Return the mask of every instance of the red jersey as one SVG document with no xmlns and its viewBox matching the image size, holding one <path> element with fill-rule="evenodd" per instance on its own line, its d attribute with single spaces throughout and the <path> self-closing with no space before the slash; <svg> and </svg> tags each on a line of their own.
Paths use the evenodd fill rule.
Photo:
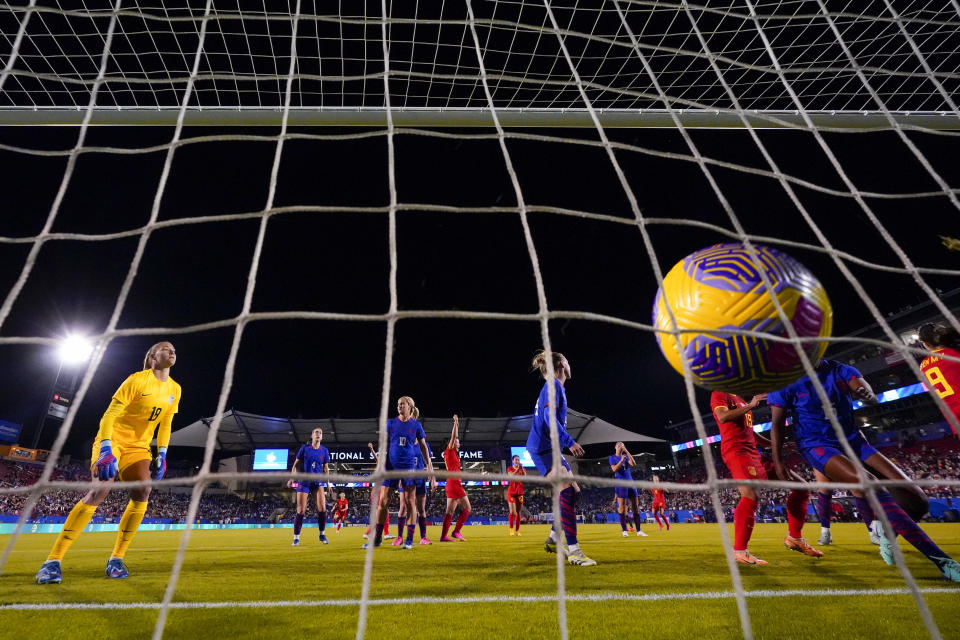
<svg viewBox="0 0 960 640">
<path fill-rule="evenodd" d="M 721 437 L 721 455 L 740 450 L 749 450 L 756 451 L 756 441 L 754 437 L 752 411 L 749 411 L 735 421 L 721 422 L 717 416 L 716 410 L 721 407 L 731 410 L 744 407 L 748 404 L 738 395 L 715 391 L 711 395 L 710 404 L 712 412 L 718 424 Z"/>
<path fill-rule="evenodd" d="M 512 481 L 508 484 L 507 495 L 523 495 L 524 491 L 523 483 L 519 481 Z M 507 473 L 519 476 L 523 476 L 527 474 L 523 467 L 516 469 L 512 466 L 507 469 Z"/>
<path fill-rule="evenodd" d="M 934 390 L 944 402 L 952 413 L 960 419 L 960 363 L 944 359 L 940 356 L 945 355 L 960 358 L 960 352 L 952 348 L 945 347 L 933 350 L 933 354 L 925 358 L 921 364 L 921 369 L 927 380 L 928 386 Z"/>
<path fill-rule="evenodd" d="M 336 511 L 347 511 L 348 507 L 348 500 L 344 498 L 345 499 L 336 499 Z"/>
<path fill-rule="evenodd" d="M 651 492 L 653 495 L 653 505 L 661 504 L 665 504 L 664 490 L 659 489 L 652 489 Z"/>
<path fill-rule="evenodd" d="M 458 453 L 456 450 L 449 448 L 445 448 L 443 455 L 445 465 L 447 470 L 452 472 L 457 471 L 461 471 L 461 461 Z"/>
</svg>

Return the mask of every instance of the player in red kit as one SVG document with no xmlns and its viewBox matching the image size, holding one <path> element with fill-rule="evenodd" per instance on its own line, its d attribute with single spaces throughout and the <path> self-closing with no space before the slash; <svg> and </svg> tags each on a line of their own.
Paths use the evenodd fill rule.
<svg viewBox="0 0 960 640">
<path fill-rule="evenodd" d="M 652 489 L 653 500 L 652 507 L 653 514 L 659 526 L 660 531 L 666 526 L 667 530 L 670 531 L 670 524 L 665 512 L 665 492 L 661 489 Z M 659 476 L 652 476 L 653 483 L 659 482 Z"/>
<path fill-rule="evenodd" d="M 521 536 L 519 531 L 524 497 L 524 490 L 523 483 L 518 480 L 509 482 L 506 494 L 506 499 L 509 511 L 508 527 L 510 536 Z M 512 466 L 507 469 L 507 473 L 516 476 L 525 476 L 526 472 L 522 466 L 520 456 L 513 456 L 512 461 Z"/>
<path fill-rule="evenodd" d="M 461 478 L 447 478 L 445 488 L 447 502 L 442 528 L 441 542 L 451 542 L 455 540 L 466 541 L 465 537 L 461 534 L 461 530 L 471 511 L 471 504 L 463 487 Z M 454 415 L 451 436 L 448 444 L 443 453 L 446 469 L 453 472 L 461 471 L 461 462 L 459 454 L 460 444 L 458 433 L 459 424 L 457 415 Z M 461 510 L 454 531 L 448 536 L 453 516 L 458 505 Z"/>
<path fill-rule="evenodd" d="M 925 376 L 927 385 L 932 393 L 936 393 L 942 399 L 953 418 L 960 423 L 960 362 L 949 360 L 943 356 L 960 359 L 960 334 L 952 328 L 928 323 L 920 327 L 918 331 L 920 342 L 933 353 L 921 362 L 921 370 Z M 957 427 L 951 423 L 948 413 L 943 413 L 955 437 L 957 434 Z"/>
<path fill-rule="evenodd" d="M 342 526 L 347 516 L 348 508 L 348 502 L 344 493 L 340 493 L 335 504 L 335 510 L 333 518 L 335 525 L 335 529 L 338 533 Z"/>
<path fill-rule="evenodd" d="M 754 433 L 752 409 L 766 398 L 766 394 L 756 395 L 748 403 L 737 395 L 714 391 L 710 400 L 712 411 L 720 429 L 722 458 L 734 479 L 749 480 L 768 480 L 768 474 L 757 450 L 758 440 L 761 446 L 770 447 L 770 440 Z M 753 486 L 742 485 L 737 487 L 742 497 L 734 512 L 734 558 L 738 563 L 752 565 L 767 565 L 767 561 L 754 557 L 747 548 L 754 526 L 758 495 Z M 823 553 L 809 545 L 802 537 L 802 529 L 807 513 L 808 491 L 792 490 L 787 498 L 786 505 L 789 533 L 784 542 L 786 547 L 812 557 L 822 557 Z M 773 478 L 785 480 L 790 478 Z"/>
</svg>

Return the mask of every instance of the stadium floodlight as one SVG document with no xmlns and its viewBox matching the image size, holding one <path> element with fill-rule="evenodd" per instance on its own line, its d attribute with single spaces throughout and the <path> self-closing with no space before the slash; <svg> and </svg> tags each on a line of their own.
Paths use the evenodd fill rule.
<svg viewBox="0 0 960 640">
<path fill-rule="evenodd" d="M 58 350 L 58 354 L 61 364 L 69 366 L 86 362 L 90 357 L 93 351 L 93 344 L 86 338 L 82 336 L 74 334 L 68 334 L 60 343 Z"/>
</svg>

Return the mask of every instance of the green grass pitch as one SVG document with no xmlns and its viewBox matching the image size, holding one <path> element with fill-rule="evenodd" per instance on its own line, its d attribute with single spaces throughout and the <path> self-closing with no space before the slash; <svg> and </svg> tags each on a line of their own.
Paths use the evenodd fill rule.
<svg viewBox="0 0 960 640">
<path fill-rule="evenodd" d="M 355 638 L 363 569 L 362 527 L 329 532 L 330 545 L 319 544 L 315 529 L 305 529 L 300 548 L 292 548 L 290 529 L 193 531 L 174 601 L 181 607 L 196 603 L 221 603 L 170 611 L 164 638 L 226 637 L 230 639 L 288 637 Z M 375 552 L 366 638 L 559 638 L 555 557 L 542 549 L 547 526 L 523 526 L 521 538 L 509 537 L 504 526 L 468 526 L 464 532 L 469 541 L 416 547 L 410 551 L 386 545 Z M 690 524 L 660 532 L 648 525 L 649 538 L 621 538 L 619 525 L 581 525 L 581 545 L 598 567 L 566 567 L 568 631 L 571 639 L 635 636 L 662 638 L 742 638 L 732 586 L 716 525 Z M 747 602 L 756 638 L 928 638 L 914 600 L 909 595 L 874 593 L 905 588 L 897 568 L 884 565 L 861 524 L 834 525 L 834 544 L 824 548 L 825 558 L 817 560 L 783 548 L 784 525 L 762 524 L 755 529 L 750 551 L 771 563 L 767 567 L 742 567 L 743 585 L 748 592 L 802 590 L 802 595 L 755 594 Z M 115 533 L 84 533 L 65 557 L 63 584 L 36 586 L 32 579 L 54 539 L 52 534 L 21 535 L 0 578 L 0 638 L 149 638 L 158 614 L 156 609 L 23 609 L 10 606 L 94 603 L 160 603 L 180 540 L 180 532 L 140 532 L 126 557 L 131 578 L 110 581 L 102 573 Z M 960 638 L 960 586 L 942 579 L 937 569 L 904 541 L 900 545 L 944 638 Z M 927 524 L 924 529 L 950 554 L 960 558 L 960 524 Z M 812 540 L 820 529 L 814 522 L 805 531 Z M 421 602 L 386 602 L 396 598 L 425 599 Z M 297 605 L 270 605 L 278 601 L 303 601 Z M 432 526 L 429 533 L 437 539 L 440 531 Z"/>
</svg>

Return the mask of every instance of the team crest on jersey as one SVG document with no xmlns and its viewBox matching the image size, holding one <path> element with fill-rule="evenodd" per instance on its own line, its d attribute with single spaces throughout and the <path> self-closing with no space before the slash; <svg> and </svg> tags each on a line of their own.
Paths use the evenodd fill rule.
<svg viewBox="0 0 960 640">
<path fill-rule="evenodd" d="M 168 398 L 168 404 L 172 405 L 173 401 L 174 403 L 175 397 L 174 395 L 170 395 Z"/>
<path fill-rule="evenodd" d="M 755 467 L 751 466 L 747 466 L 749 467 L 746 467 L 748 474 L 755 477 L 757 476 L 757 472 Z"/>
</svg>

